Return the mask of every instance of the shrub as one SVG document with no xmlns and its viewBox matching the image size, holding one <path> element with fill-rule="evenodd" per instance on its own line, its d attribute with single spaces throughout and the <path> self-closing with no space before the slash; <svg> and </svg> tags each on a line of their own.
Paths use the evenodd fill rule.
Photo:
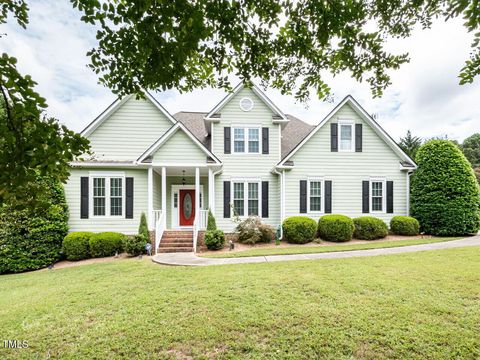
<svg viewBox="0 0 480 360">
<path fill-rule="evenodd" d="M 124 245 L 125 249 L 126 252 L 130 255 L 134 256 L 138 256 L 144 253 L 145 251 L 145 247 L 147 243 L 147 239 L 144 234 L 140 234 L 132 236 L 128 237 L 125 237 Z"/>
<path fill-rule="evenodd" d="M 475 233 L 480 229 L 479 200 L 479 188 L 473 171 L 468 161 L 457 146 L 447 140 L 431 140 L 422 146 L 417 153 L 418 168 L 412 176 L 411 213 L 420 223 L 420 230 L 430 234 L 444 236 L 454 236 Z"/>
<path fill-rule="evenodd" d="M 238 233 L 238 242 L 246 244 L 255 244 L 261 242 L 268 242 L 272 241 L 274 235 L 274 231 L 272 227 L 266 224 L 262 223 L 260 217 L 252 216 L 242 221 L 237 225 L 236 230 Z"/>
<path fill-rule="evenodd" d="M 29 185 L 24 191 L 35 195 L 40 206 L 21 206 L 13 201 L 7 200 L 0 208 L 0 273 L 15 273 L 43 268 L 56 262 L 61 258 L 62 241 L 68 232 L 68 209 L 65 199 L 63 186 L 59 183 L 44 177 L 38 177 L 36 182 Z M 38 192 L 40 187 L 42 191 Z"/>
<path fill-rule="evenodd" d="M 223 231 L 219 230 L 208 230 L 205 232 L 205 236 L 204 240 L 205 244 L 209 250 L 218 250 L 223 248 L 225 243 L 225 236 Z"/>
<path fill-rule="evenodd" d="M 369 240 L 373 240 L 383 238 L 388 235 L 388 228 L 386 224 L 383 220 L 370 216 L 364 216 L 353 219 L 355 230 L 353 235 L 356 239 Z"/>
<path fill-rule="evenodd" d="M 208 214 L 207 231 L 209 231 L 216 230 L 217 228 L 215 219 L 210 209 L 208 210 Z"/>
<path fill-rule="evenodd" d="M 305 216 L 293 216 L 284 220 L 282 225 L 283 227 L 283 236 L 286 241 L 290 243 L 302 244 L 310 242 L 314 240 L 317 230 L 317 226 L 315 220 Z"/>
<path fill-rule="evenodd" d="M 347 216 L 334 214 L 325 215 L 320 218 L 318 224 L 318 231 L 320 238 L 328 241 L 341 242 L 347 241 L 351 240 L 355 227 L 352 219 Z"/>
<path fill-rule="evenodd" d="M 123 251 L 125 237 L 123 234 L 114 232 L 104 232 L 95 234 L 91 237 L 89 242 L 90 250 L 92 257 L 105 257 L 112 256 Z"/>
<path fill-rule="evenodd" d="M 64 238 L 62 246 L 62 250 L 68 260 L 75 261 L 86 259 L 90 257 L 90 252 L 89 243 L 91 236 L 95 234 L 91 232 L 71 232 Z"/>
<path fill-rule="evenodd" d="M 407 216 L 396 216 L 391 219 L 390 224 L 390 228 L 393 233 L 399 235 L 404 235 L 413 236 L 419 234 L 419 222 L 415 218 Z"/>
<path fill-rule="evenodd" d="M 145 239 L 145 241 L 148 241 L 149 237 L 149 231 L 146 216 L 144 212 L 142 212 L 141 215 L 140 219 L 140 223 L 139 227 L 138 232 L 139 235 L 143 235 Z"/>
</svg>

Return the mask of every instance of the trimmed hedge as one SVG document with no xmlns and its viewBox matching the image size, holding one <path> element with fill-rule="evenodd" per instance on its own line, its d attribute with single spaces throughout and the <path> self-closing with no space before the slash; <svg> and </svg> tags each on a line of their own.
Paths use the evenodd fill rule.
<svg viewBox="0 0 480 360">
<path fill-rule="evenodd" d="M 145 247 L 147 243 L 147 239 L 144 234 L 138 234 L 133 236 L 125 237 L 124 244 L 125 251 L 130 255 L 134 256 L 138 256 L 144 253 L 145 251 Z"/>
<path fill-rule="evenodd" d="M 416 159 L 418 166 L 412 177 L 411 196 L 411 215 L 420 222 L 420 230 L 429 234 L 444 236 L 456 236 L 477 233 L 480 228 L 480 199 L 479 188 L 473 171 L 468 161 L 457 146 L 448 140 L 432 140 L 421 146 L 417 154 Z"/>
<path fill-rule="evenodd" d="M 76 261 L 86 259 L 90 257 L 90 249 L 89 244 L 90 238 L 95 234 L 92 232 L 72 232 L 67 235 L 64 239 L 62 245 L 62 250 L 68 260 L 72 261 Z"/>
<path fill-rule="evenodd" d="M 318 222 L 318 233 L 321 238 L 328 241 L 339 242 L 343 242 L 351 240 L 355 227 L 352 219 L 347 216 L 335 214 L 331 214 L 329 215 L 325 215 L 320 218 Z"/>
<path fill-rule="evenodd" d="M 353 219 L 355 230 L 353 235 L 356 239 L 369 240 L 373 240 L 383 238 L 388 235 L 388 229 L 387 225 L 383 220 L 370 216 L 364 216 Z"/>
<path fill-rule="evenodd" d="M 44 268 L 60 260 L 63 239 L 68 234 L 68 208 L 66 203 L 62 184 L 46 178 L 38 177 L 37 181 L 31 184 L 23 191 L 34 194 L 40 205 L 33 208 L 29 206 L 21 206 L 13 201 L 6 201 L 0 208 L 0 274 L 7 273 L 16 273 Z"/>
<path fill-rule="evenodd" d="M 223 248 L 225 243 L 225 236 L 223 231 L 221 230 L 207 230 L 205 233 L 204 241 L 206 246 L 209 250 L 218 250 Z"/>
<path fill-rule="evenodd" d="M 112 232 L 103 232 L 95 234 L 91 237 L 89 242 L 90 250 L 92 257 L 106 257 L 115 255 L 116 252 L 121 253 L 124 247 L 125 235 L 120 233 Z"/>
<path fill-rule="evenodd" d="M 313 241 L 315 237 L 317 230 L 317 225 L 314 219 L 304 216 L 293 216 L 284 220 L 282 225 L 283 229 L 283 236 L 286 241 L 290 243 L 301 244 L 307 243 Z"/>
<path fill-rule="evenodd" d="M 420 226 L 418 220 L 412 217 L 406 216 L 396 216 L 391 219 L 390 224 L 390 228 L 393 233 L 399 235 L 404 235 L 411 236 L 418 235 Z"/>
</svg>

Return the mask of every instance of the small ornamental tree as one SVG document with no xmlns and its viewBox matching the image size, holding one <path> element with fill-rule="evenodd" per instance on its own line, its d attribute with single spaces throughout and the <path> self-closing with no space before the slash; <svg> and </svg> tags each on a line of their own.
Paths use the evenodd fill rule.
<svg viewBox="0 0 480 360">
<path fill-rule="evenodd" d="M 140 223 L 138 231 L 139 235 L 145 236 L 144 237 L 147 242 L 149 238 L 149 233 L 146 216 L 144 212 L 141 213 Z"/>
<path fill-rule="evenodd" d="M 476 233 L 480 228 L 480 198 L 479 187 L 472 169 L 468 161 L 457 146 L 447 140 L 431 140 L 422 146 L 419 150 L 416 157 L 418 168 L 412 177 L 411 192 L 411 214 L 419 221 L 422 231 L 430 234 L 443 236 L 454 235 L 462 235 Z"/>
<path fill-rule="evenodd" d="M 212 231 L 217 229 L 216 222 L 216 221 L 211 211 L 211 209 L 209 209 L 208 212 L 208 218 L 207 227 L 207 231 Z"/>
</svg>

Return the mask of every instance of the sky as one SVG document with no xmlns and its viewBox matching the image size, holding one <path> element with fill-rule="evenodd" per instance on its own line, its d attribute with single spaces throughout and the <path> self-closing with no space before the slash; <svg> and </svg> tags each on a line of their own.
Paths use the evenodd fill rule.
<svg viewBox="0 0 480 360">
<path fill-rule="evenodd" d="M 475 132 L 480 132 L 480 78 L 470 85 L 458 85 L 458 74 L 469 54 L 472 37 L 463 26 L 460 18 L 447 22 L 437 20 L 429 30 L 416 30 L 411 38 L 388 41 L 387 50 L 397 53 L 409 52 L 411 60 L 399 69 L 391 71 L 392 83 L 381 98 L 373 99 L 368 84 L 357 82 L 345 74 L 332 78 L 329 83 L 334 93 L 334 103 L 329 103 L 313 98 L 306 103 L 299 103 L 291 96 L 283 96 L 277 90 L 267 89 L 265 94 L 285 113 L 292 114 L 311 124 L 318 124 L 330 110 L 348 94 L 352 94 L 368 112 L 377 116 L 377 120 L 392 137 L 397 140 L 409 130 L 415 135 L 424 138 L 442 136 L 461 141 Z M 0 50 L 18 58 L 18 68 L 22 73 L 31 75 L 38 84 L 36 90 L 48 100 L 47 115 L 55 117 L 75 131 L 80 131 L 114 101 L 115 97 L 108 89 L 98 83 L 98 78 L 87 66 L 89 59 L 85 53 L 96 45 L 95 28 L 80 21 L 81 13 L 74 9 L 68 0 L 34 0 L 28 2 L 30 6 L 30 22 L 25 31 L 12 19 L 0 27 L 0 34 L 7 34 L 0 38 Z M 220 89 L 204 89 L 182 94 L 175 90 L 153 93 L 159 102 L 172 114 L 181 111 L 210 111 L 226 94 Z"/>
</svg>

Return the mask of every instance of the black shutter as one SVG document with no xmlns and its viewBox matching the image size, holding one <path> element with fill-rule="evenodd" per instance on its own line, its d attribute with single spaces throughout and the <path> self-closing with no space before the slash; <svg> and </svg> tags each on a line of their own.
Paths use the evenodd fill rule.
<svg viewBox="0 0 480 360">
<path fill-rule="evenodd" d="M 358 152 L 362 152 L 362 124 L 355 124 L 355 151 Z"/>
<path fill-rule="evenodd" d="M 338 124 L 336 123 L 331 123 L 331 152 L 337 152 L 338 150 Z"/>
<path fill-rule="evenodd" d="M 230 218 L 230 192 L 231 188 L 230 181 L 224 181 L 224 186 L 223 190 L 224 196 L 224 218 Z"/>
<path fill-rule="evenodd" d="M 328 180 L 326 181 L 325 182 L 325 207 L 324 212 L 327 213 L 331 213 L 332 211 L 332 181 Z"/>
<path fill-rule="evenodd" d="M 230 154 L 231 152 L 231 128 L 229 127 L 224 127 L 224 153 L 226 154 Z"/>
<path fill-rule="evenodd" d="M 393 203 L 393 181 L 387 181 L 387 199 L 386 212 L 388 213 L 392 213 L 394 212 Z"/>
<path fill-rule="evenodd" d="M 126 202 L 125 217 L 131 219 L 133 218 L 133 213 L 134 193 L 134 178 L 132 177 L 128 177 L 124 180 L 126 180 Z"/>
<path fill-rule="evenodd" d="M 265 127 L 263 128 L 262 129 L 262 154 L 269 154 L 269 128 Z"/>
<path fill-rule="evenodd" d="M 369 213 L 369 181 L 363 181 L 362 186 L 362 212 L 365 213 Z"/>
<path fill-rule="evenodd" d="M 80 192 L 80 218 L 83 219 L 87 219 L 89 216 L 89 178 L 87 177 L 81 177 L 80 186 L 81 187 Z"/>
<path fill-rule="evenodd" d="M 262 218 L 268 218 L 269 216 L 269 182 L 267 181 L 262 181 Z"/>
<path fill-rule="evenodd" d="M 305 180 L 300 180 L 300 213 L 306 213 L 307 211 L 307 181 Z"/>
</svg>

